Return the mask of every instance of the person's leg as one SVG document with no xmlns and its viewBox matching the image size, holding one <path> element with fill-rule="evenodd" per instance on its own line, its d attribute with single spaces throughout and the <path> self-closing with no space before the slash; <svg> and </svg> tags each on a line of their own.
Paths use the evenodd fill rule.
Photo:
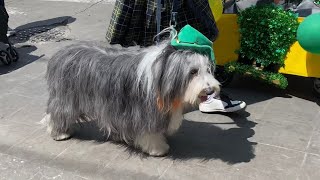
<svg viewBox="0 0 320 180">
<path fill-rule="evenodd" d="M 236 100 L 232 100 L 229 96 L 224 93 L 223 94 L 223 90 L 218 94 L 214 93 L 210 95 L 208 95 L 206 100 L 199 104 L 199 110 L 202 112 L 208 112 L 206 113 L 213 112 L 233 112 L 238 111 L 245 108 L 246 107 L 246 103 L 243 101 Z"/>
<path fill-rule="evenodd" d="M 189 24 L 194 27 L 212 41 L 214 42 L 218 36 L 218 28 L 216 24 L 215 19 L 212 13 L 209 5 L 207 0 L 187 0 L 183 2 L 187 4 L 182 6 L 178 13 L 180 22 L 178 22 L 178 26 L 182 27 L 187 24 Z M 231 99 L 226 95 L 222 93 L 218 94 L 214 94 L 207 96 L 207 100 L 203 102 L 199 105 L 199 110 L 202 112 L 232 112 L 237 111 L 243 109 L 246 105 L 246 103 L 242 101 L 235 101 Z"/>
<path fill-rule="evenodd" d="M 9 37 L 15 34 L 15 31 L 9 27 L 8 26 L 7 35 Z M 4 0 L 0 0 L 0 6 L 4 7 L 5 10 L 5 5 Z"/>
<path fill-rule="evenodd" d="M 218 94 L 220 95 L 213 94 L 208 96 L 206 101 L 202 102 L 199 106 L 199 110 L 202 112 L 233 112 L 238 111 L 245 108 L 246 107 L 246 103 L 244 101 L 234 100 L 233 100 L 225 94 L 223 93 Z"/>
<path fill-rule="evenodd" d="M 4 8 L 4 0 L 0 0 L 0 6 L 3 6 Z"/>
<path fill-rule="evenodd" d="M 8 28 L 7 35 L 8 37 L 12 36 L 16 34 L 16 31 L 15 30 L 10 28 L 9 26 Z"/>
</svg>

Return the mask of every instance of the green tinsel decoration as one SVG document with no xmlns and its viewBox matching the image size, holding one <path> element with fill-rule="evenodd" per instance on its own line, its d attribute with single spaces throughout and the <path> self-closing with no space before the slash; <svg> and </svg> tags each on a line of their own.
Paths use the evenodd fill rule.
<svg viewBox="0 0 320 180">
<path fill-rule="evenodd" d="M 277 72 L 278 68 L 284 66 L 284 61 L 291 46 L 296 40 L 296 33 L 299 25 L 298 16 L 291 11 L 285 11 L 280 7 L 273 5 L 261 5 L 250 7 L 241 12 L 238 17 L 238 21 L 240 34 L 240 48 L 238 51 L 243 61 L 229 63 L 225 65 L 227 72 L 235 72 L 242 75 L 246 75 L 283 89 L 287 87 L 288 83 L 285 77 Z"/>
<path fill-rule="evenodd" d="M 250 65 L 240 64 L 242 63 L 236 62 L 230 62 L 225 65 L 225 70 L 229 73 L 237 73 L 241 75 L 248 76 L 249 76 L 257 80 L 262 80 L 262 81 L 275 86 L 279 88 L 284 89 L 287 87 L 288 83 L 287 79 L 282 75 L 282 74 L 259 70 Z"/>
<path fill-rule="evenodd" d="M 296 40 L 296 34 L 299 24 L 297 19 L 297 15 L 290 11 L 286 11 L 279 7 L 272 5 L 265 5 L 261 6 L 253 6 L 244 10 L 239 14 L 238 23 L 240 27 L 241 38 L 240 42 L 241 46 L 238 52 L 243 55 L 247 58 L 251 60 L 255 61 L 265 67 L 271 64 L 277 64 L 283 66 L 286 55 L 290 47 Z"/>
</svg>

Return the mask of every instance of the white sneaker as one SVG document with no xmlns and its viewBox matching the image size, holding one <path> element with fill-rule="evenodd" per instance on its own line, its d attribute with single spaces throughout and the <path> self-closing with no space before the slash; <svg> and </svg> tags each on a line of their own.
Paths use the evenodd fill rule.
<svg viewBox="0 0 320 180">
<path fill-rule="evenodd" d="M 200 102 L 199 109 L 202 112 L 210 113 L 208 112 L 233 112 L 238 111 L 246 107 L 246 103 L 242 101 L 238 101 L 230 99 L 228 96 L 221 94 L 220 97 L 221 98 L 217 97 L 213 96 L 208 96 L 207 100 L 201 103 Z"/>
<path fill-rule="evenodd" d="M 8 37 L 12 36 L 16 34 L 16 31 L 14 30 L 9 27 L 8 26 L 7 37 Z"/>
</svg>

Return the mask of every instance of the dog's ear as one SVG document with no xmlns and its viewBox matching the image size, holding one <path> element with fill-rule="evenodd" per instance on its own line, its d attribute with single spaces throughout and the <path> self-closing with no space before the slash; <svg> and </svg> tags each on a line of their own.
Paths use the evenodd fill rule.
<svg viewBox="0 0 320 180">
<path fill-rule="evenodd" d="M 180 106 L 181 102 L 180 101 L 184 93 L 184 91 L 188 83 L 188 73 L 185 67 L 187 63 L 186 59 L 190 53 L 175 49 L 171 46 L 167 47 L 167 51 L 162 54 L 162 56 L 159 56 L 158 69 L 157 77 L 155 80 L 155 84 L 159 93 L 160 102 L 161 106 L 160 107 L 166 111 L 170 111 Z"/>
<path fill-rule="evenodd" d="M 157 57 L 156 61 L 154 62 L 152 70 L 153 70 L 154 80 L 153 79 L 154 84 L 154 88 L 157 92 L 156 102 L 158 110 L 164 113 L 168 113 L 172 108 L 174 104 L 179 104 L 177 103 L 173 103 L 175 96 L 172 90 L 173 86 L 171 81 L 174 81 L 174 76 L 168 70 L 172 68 L 172 62 L 169 62 L 173 59 L 169 57 L 171 56 L 177 51 L 174 47 L 169 44 L 168 44 Z"/>
</svg>

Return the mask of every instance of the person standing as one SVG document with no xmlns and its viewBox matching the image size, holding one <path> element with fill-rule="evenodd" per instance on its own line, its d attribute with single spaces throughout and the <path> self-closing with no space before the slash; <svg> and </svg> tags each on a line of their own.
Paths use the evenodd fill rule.
<svg viewBox="0 0 320 180">
<path fill-rule="evenodd" d="M 145 47 L 155 44 L 154 38 L 157 33 L 157 25 L 156 18 L 157 7 L 159 7 L 158 0 L 116 0 L 109 26 L 108 25 L 106 36 L 107 41 L 111 44 L 119 44 L 125 47 L 136 45 L 139 45 Z M 183 27 L 188 24 L 195 28 L 212 41 L 215 41 L 218 35 L 218 29 L 215 20 L 208 2 L 208 0 L 161 0 L 161 22 L 160 27 L 162 30 L 170 26 L 172 18 L 175 14 L 172 10 L 173 6 L 177 9 L 175 27 L 178 31 Z M 202 112 L 232 112 L 240 110 L 246 107 L 246 103 L 242 101 L 236 101 L 231 99 L 223 93 L 219 95 L 214 94 L 207 96 L 207 100 L 203 102 L 199 105 L 199 110 Z"/>
<path fill-rule="evenodd" d="M 5 7 L 5 3 L 4 0 L 0 0 L 0 11 L 1 11 L 0 13 L 5 13 L 5 17 L 6 15 L 9 19 L 9 16 Z M 15 33 L 16 32 L 9 27 L 6 28 L 7 33 L 6 34 L 8 37 L 14 35 Z M 3 26 L 0 22 L 0 27 Z M 7 22 L 6 23 L 7 25 Z"/>
</svg>

